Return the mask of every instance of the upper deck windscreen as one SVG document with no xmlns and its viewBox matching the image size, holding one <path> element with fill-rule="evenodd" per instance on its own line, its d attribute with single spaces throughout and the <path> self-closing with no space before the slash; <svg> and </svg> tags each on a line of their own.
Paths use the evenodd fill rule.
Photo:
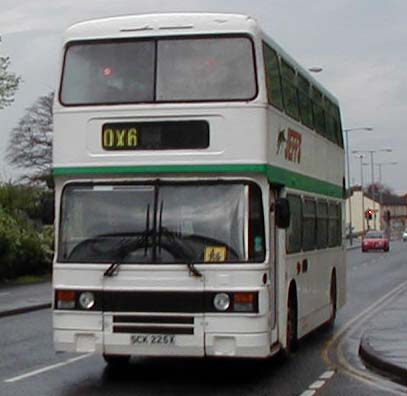
<svg viewBox="0 0 407 396">
<path fill-rule="evenodd" d="M 253 46 L 249 38 L 241 36 L 216 37 L 170 38 L 142 40 L 78 42 L 69 44 L 66 50 L 60 96 L 61 102 L 66 105 L 118 104 L 131 103 L 208 101 L 247 100 L 256 97 L 257 88 Z"/>
</svg>

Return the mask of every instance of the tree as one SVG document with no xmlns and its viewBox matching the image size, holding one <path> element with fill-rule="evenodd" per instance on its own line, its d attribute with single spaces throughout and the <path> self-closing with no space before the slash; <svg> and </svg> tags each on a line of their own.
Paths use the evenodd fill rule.
<svg viewBox="0 0 407 396">
<path fill-rule="evenodd" d="M 21 81 L 21 77 L 17 76 L 13 73 L 9 72 L 8 69 L 10 65 L 10 61 L 9 57 L 0 57 L 0 110 L 8 106 L 13 102 L 15 93 L 16 92 Z M 0 39 L 1 42 L 1 36 Z"/>
<path fill-rule="evenodd" d="M 52 146 L 53 123 L 52 114 L 52 108 L 54 93 L 52 92 L 47 95 L 42 96 L 37 99 L 32 106 L 28 108 L 23 116 L 12 130 L 7 151 L 7 159 L 12 166 L 22 169 L 26 172 L 26 176 L 22 176 L 21 180 L 34 184 L 42 184 L 46 183 L 50 186 L 51 178 Z"/>
<path fill-rule="evenodd" d="M 366 188 L 366 190 L 369 194 L 376 195 L 380 193 L 390 195 L 394 195 L 394 191 L 389 187 L 383 184 L 377 182 L 373 184 L 369 184 Z"/>
</svg>

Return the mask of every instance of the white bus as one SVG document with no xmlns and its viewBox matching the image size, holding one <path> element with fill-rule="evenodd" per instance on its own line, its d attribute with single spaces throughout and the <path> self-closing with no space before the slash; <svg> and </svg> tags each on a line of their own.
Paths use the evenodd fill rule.
<svg viewBox="0 0 407 396">
<path fill-rule="evenodd" d="M 282 349 L 290 351 L 301 337 L 325 323 L 333 323 L 337 309 L 345 303 L 345 256 L 342 242 L 344 177 L 344 153 L 338 101 L 261 30 L 252 17 L 226 14 L 159 14 L 116 17 L 79 23 L 68 29 L 64 38 L 59 91 L 55 98 L 53 164 L 56 200 L 56 252 L 53 267 L 54 304 L 53 309 L 54 343 L 58 351 L 99 352 L 109 364 L 128 362 L 130 355 L 167 356 L 269 357 Z"/>
</svg>

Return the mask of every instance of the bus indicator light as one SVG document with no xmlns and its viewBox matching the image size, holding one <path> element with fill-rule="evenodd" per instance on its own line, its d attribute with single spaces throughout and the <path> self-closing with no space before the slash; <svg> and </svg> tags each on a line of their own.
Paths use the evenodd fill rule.
<svg viewBox="0 0 407 396">
<path fill-rule="evenodd" d="M 57 290 L 56 293 L 56 307 L 59 309 L 74 309 L 76 304 L 76 296 L 74 291 L 64 290 Z"/>
<path fill-rule="evenodd" d="M 256 293 L 252 292 L 239 292 L 233 294 L 233 305 L 234 311 L 239 312 L 253 312 L 254 310 L 254 305 L 256 301 Z"/>
</svg>

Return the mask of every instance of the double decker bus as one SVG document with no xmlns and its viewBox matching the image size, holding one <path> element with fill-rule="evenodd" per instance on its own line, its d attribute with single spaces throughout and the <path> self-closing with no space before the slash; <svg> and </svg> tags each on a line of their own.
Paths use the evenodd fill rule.
<svg viewBox="0 0 407 396">
<path fill-rule="evenodd" d="M 338 101 L 262 31 L 252 17 L 230 14 L 160 14 L 116 17 L 79 23 L 69 28 L 64 37 L 59 90 L 54 106 L 53 168 L 56 206 L 56 252 L 53 267 L 53 324 L 55 349 L 62 351 L 101 353 L 109 364 L 126 363 L 131 356 L 204 356 L 265 358 L 283 349 L 290 351 L 301 337 L 323 324 L 334 322 L 336 311 L 345 303 L 345 255 L 342 241 L 344 177 L 344 153 Z"/>
</svg>

